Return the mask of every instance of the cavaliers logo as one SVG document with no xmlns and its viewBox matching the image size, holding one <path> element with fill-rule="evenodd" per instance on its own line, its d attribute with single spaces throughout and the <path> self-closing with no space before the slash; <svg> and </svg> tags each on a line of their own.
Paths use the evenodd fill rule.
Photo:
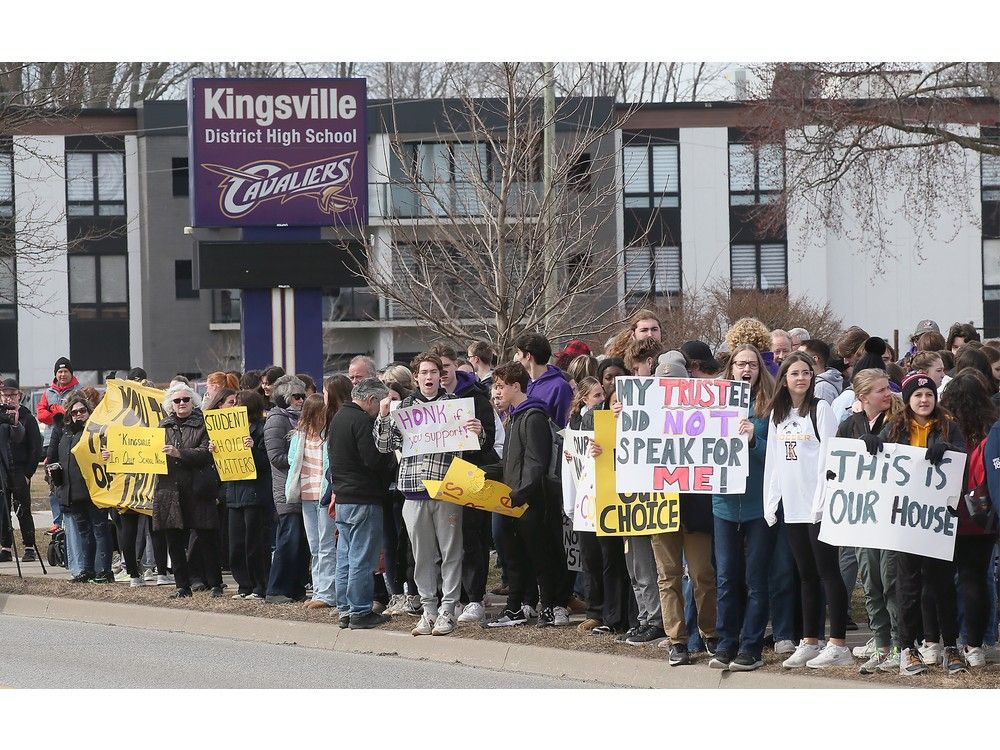
<svg viewBox="0 0 1000 750">
<path fill-rule="evenodd" d="M 277 160 L 259 160 L 236 168 L 215 164 L 204 164 L 202 168 L 225 177 L 218 185 L 220 192 L 220 208 L 224 215 L 234 219 L 244 217 L 266 202 L 276 200 L 283 203 L 300 198 L 314 199 L 323 213 L 333 215 L 356 208 L 358 198 L 350 195 L 350 185 L 358 151 L 292 166 Z"/>
</svg>

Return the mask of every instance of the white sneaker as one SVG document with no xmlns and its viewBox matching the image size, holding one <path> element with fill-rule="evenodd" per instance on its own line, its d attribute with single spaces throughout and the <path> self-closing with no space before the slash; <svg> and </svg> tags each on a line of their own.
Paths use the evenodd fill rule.
<svg viewBox="0 0 1000 750">
<path fill-rule="evenodd" d="M 867 643 L 863 646 L 857 646 L 852 649 L 852 653 L 855 658 L 862 659 L 867 659 L 872 656 L 873 656 L 876 650 L 875 638 L 873 637 L 867 641 Z"/>
<path fill-rule="evenodd" d="M 144 582 L 154 583 L 156 581 L 157 577 L 155 570 L 151 569 L 146 569 L 143 574 L 143 578 Z"/>
<path fill-rule="evenodd" d="M 986 656 L 982 647 L 972 647 L 966 646 L 964 650 L 964 654 L 966 662 L 969 667 L 983 667 L 986 663 Z"/>
<path fill-rule="evenodd" d="M 917 649 L 921 659 L 927 666 L 933 666 L 941 663 L 942 655 L 942 648 L 940 643 L 930 643 L 923 641 L 922 645 Z"/>
<path fill-rule="evenodd" d="M 812 659 L 816 657 L 820 654 L 820 645 L 808 644 L 803 640 L 796 648 L 793 654 L 781 664 L 785 668 L 799 668 L 805 666 Z"/>
<path fill-rule="evenodd" d="M 156 575 L 156 586 L 167 585 L 175 585 L 175 581 L 173 575 Z"/>
<path fill-rule="evenodd" d="M 821 669 L 829 667 L 850 666 L 854 666 L 855 663 L 850 651 L 846 646 L 839 646 L 829 643 L 817 656 L 806 663 L 807 668 Z"/>
<path fill-rule="evenodd" d="M 474 623 L 481 622 L 485 616 L 485 606 L 480 602 L 472 602 L 465 606 L 458 618 L 458 623 Z"/>
<path fill-rule="evenodd" d="M 775 653 L 779 655 L 785 655 L 794 653 L 796 649 L 796 644 L 790 640 L 780 640 L 775 643 L 774 648 Z"/>
<path fill-rule="evenodd" d="M 455 616 L 451 613 L 445 611 L 440 613 L 436 619 L 431 634 L 437 636 L 449 635 L 456 627 Z"/>
<path fill-rule="evenodd" d="M 426 635 L 431 635 L 434 627 L 436 618 L 425 613 L 421 617 L 417 624 L 411 631 L 411 635 L 415 636 Z"/>
<path fill-rule="evenodd" d="M 129 579 L 130 587 L 131 588 L 143 587 L 145 584 L 142 577 L 134 577 Z"/>
<path fill-rule="evenodd" d="M 405 613 L 405 606 L 406 600 L 404 594 L 395 594 L 390 597 L 388 605 L 382 614 L 389 616 L 401 615 Z"/>
<path fill-rule="evenodd" d="M 553 626 L 565 626 L 569 624 L 569 612 L 567 608 L 561 607 L 553 607 Z"/>
<path fill-rule="evenodd" d="M 114 583 L 128 583 L 133 580 L 126 570 L 122 567 L 114 576 Z"/>
<path fill-rule="evenodd" d="M 529 619 L 538 617 L 538 611 L 530 605 L 525 604 L 522 606 L 522 610 L 527 618 Z"/>
</svg>

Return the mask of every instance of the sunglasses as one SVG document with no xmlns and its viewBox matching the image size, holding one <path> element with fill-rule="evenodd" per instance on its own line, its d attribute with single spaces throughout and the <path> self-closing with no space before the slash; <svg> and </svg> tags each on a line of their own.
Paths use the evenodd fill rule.
<svg viewBox="0 0 1000 750">
<path fill-rule="evenodd" d="M 306 398 L 306 394 L 302 393 L 293 393 L 292 395 L 291 393 L 291 398 L 296 399 L 304 400 Z"/>
<path fill-rule="evenodd" d="M 177 398 L 173 399 L 173 403 L 176 405 L 184 403 L 187 403 L 191 401 L 191 397 L 179 397 L 181 398 Z"/>
<path fill-rule="evenodd" d="M 69 413 L 73 416 L 88 415 L 89 411 L 84 408 L 80 409 L 74 409 Z"/>
</svg>

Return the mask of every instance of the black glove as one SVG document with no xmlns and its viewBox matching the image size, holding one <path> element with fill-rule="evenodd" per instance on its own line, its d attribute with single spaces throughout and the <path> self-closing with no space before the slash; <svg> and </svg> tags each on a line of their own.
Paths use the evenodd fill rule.
<svg viewBox="0 0 1000 750">
<path fill-rule="evenodd" d="M 826 479 L 829 480 L 835 480 L 837 479 L 837 475 L 834 471 L 830 470 L 829 469 L 826 473 Z"/>
<path fill-rule="evenodd" d="M 944 456 L 945 452 L 952 449 L 951 446 L 943 442 L 937 442 L 928 447 L 924 458 L 929 461 L 932 465 L 936 466 L 940 464 Z"/>
<path fill-rule="evenodd" d="M 872 455 L 876 455 L 883 450 L 884 443 L 880 436 L 872 433 L 868 433 L 863 435 L 861 438 L 865 444 L 867 451 Z"/>
</svg>

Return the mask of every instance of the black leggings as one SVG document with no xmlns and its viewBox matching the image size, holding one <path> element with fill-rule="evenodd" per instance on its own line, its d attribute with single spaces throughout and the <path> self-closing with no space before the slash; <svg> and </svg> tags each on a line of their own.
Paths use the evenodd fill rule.
<svg viewBox="0 0 1000 750">
<path fill-rule="evenodd" d="M 955 562 L 960 582 L 966 627 L 967 646 L 981 647 L 989 618 L 990 600 L 987 579 L 987 573 L 996 537 L 992 535 L 957 536 L 955 550 Z"/>
<path fill-rule="evenodd" d="M 139 568 L 137 557 L 137 541 L 141 515 L 132 511 L 126 511 L 115 516 L 116 524 L 119 540 L 120 550 L 126 571 L 131 578 L 139 578 L 142 574 Z"/>
<path fill-rule="evenodd" d="M 940 637 L 944 646 L 956 646 L 958 630 L 956 585 L 954 579 L 955 567 L 954 562 L 900 552 L 897 555 L 897 574 L 896 591 L 899 610 L 898 628 L 901 648 L 910 648 L 922 639 L 937 641 L 937 633 L 932 632 L 940 627 Z M 932 617 L 936 618 L 937 628 L 930 621 Z M 928 598 L 923 597 L 925 590 L 932 595 Z M 929 609 L 926 617 L 923 612 L 924 607 Z M 981 573 L 985 580 L 985 567 Z"/>
<path fill-rule="evenodd" d="M 826 597 L 830 621 L 830 638 L 845 639 L 848 610 L 848 597 L 839 566 L 839 548 L 826 544 L 818 539 L 820 524 L 796 523 L 786 523 L 788 541 L 800 576 L 803 626 L 802 633 L 804 638 L 818 638 L 821 631 L 823 615 L 822 607 L 821 584 Z"/>
</svg>

